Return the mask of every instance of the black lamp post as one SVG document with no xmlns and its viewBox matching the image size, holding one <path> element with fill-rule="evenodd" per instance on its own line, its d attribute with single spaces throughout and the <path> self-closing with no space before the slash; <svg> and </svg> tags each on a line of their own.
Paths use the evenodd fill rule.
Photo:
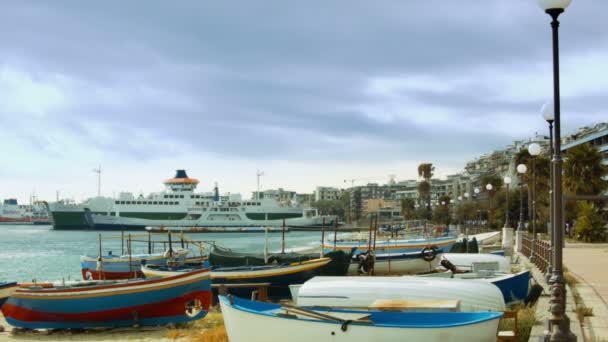
<svg viewBox="0 0 608 342">
<path fill-rule="evenodd" d="M 506 199 L 505 218 L 505 223 L 504 228 L 510 228 L 509 217 L 509 186 L 511 182 L 511 177 L 507 176 L 505 176 L 503 181 L 506 186 Z"/>
<path fill-rule="evenodd" d="M 554 229 L 553 267 L 551 281 L 550 316 L 549 320 L 550 324 L 549 341 L 576 341 L 576 337 L 570 330 L 570 321 L 566 314 L 566 293 L 565 280 L 563 276 L 563 225 L 562 170 L 561 146 L 560 103 L 559 64 L 559 38 L 558 34 L 559 24 L 558 17 L 570 4 L 572 0 L 539 0 L 539 4 L 544 11 L 551 16 L 552 20 L 551 24 L 552 30 L 553 56 L 554 98 L 554 128 L 555 132 L 552 165 L 553 176 L 552 189 L 553 204 L 554 208 L 551 219 Z"/>
<path fill-rule="evenodd" d="M 531 214 L 529 215 L 532 225 L 532 242 L 534 246 L 536 239 L 536 182 L 535 161 L 535 157 L 539 155 L 541 151 L 540 145 L 536 143 L 533 143 L 528 146 L 528 152 L 532 158 L 532 193 L 531 191 L 532 207 Z M 534 248 L 532 248 L 531 256 L 530 260 L 534 261 L 536 257 L 534 252 Z"/>
<path fill-rule="evenodd" d="M 519 180 L 520 199 L 519 218 L 518 228 L 516 233 L 517 251 L 521 253 L 522 245 L 522 233 L 524 229 L 523 201 L 523 175 L 527 172 L 527 168 L 525 164 L 519 164 L 517 167 L 517 171 L 520 175 Z"/>
<path fill-rule="evenodd" d="M 551 159 L 553 152 L 553 133 L 554 111 L 554 107 L 548 103 L 542 106 L 541 112 L 544 118 L 549 125 L 549 155 Z M 550 210 L 549 229 L 551 241 L 551 256 L 555 248 L 555 237 L 553 221 L 554 212 L 553 191 L 553 178 L 554 180 L 553 168 L 550 169 Z M 549 281 L 552 273 L 553 267 L 553 260 L 552 256 L 548 267 L 547 276 L 547 281 Z"/>
</svg>

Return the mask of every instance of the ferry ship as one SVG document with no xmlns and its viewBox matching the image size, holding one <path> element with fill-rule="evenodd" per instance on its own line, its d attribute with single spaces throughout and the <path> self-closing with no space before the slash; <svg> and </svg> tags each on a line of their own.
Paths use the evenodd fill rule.
<svg viewBox="0 0 608 342">
<path fill-rule="evenodd" d="M 164 181 L 165 188 L 164 192 L 152 193 L 145 197 L 141 195 L 136 197 L 130 193 L 121 193 L 117 198 L 95 197 L 78 204 L 65 200 L 49 204 L 53 227 L 58 230 L 81 229 L 108 230 L 142 230 L 157 227 L 171 227 L 196 230 L 201 228 L 216 227 L 277 227 L 283 225 L 283 219 L 288 227 L 312 227 L 321 226 L 324 222 L 326 226 L 334 225 L 334 216 L 319 217 L 315 209 L 305 208 L 295 201 L 280 202 L 271 198 L 243 200 L 240 194 L 220 194 L 216 184 L 212 192 L 200 193 L 195 192 L 199 183 L 197 179 L 188 177 L 185 170 L 177 170 L 175 177 Z"/>
<path fill-rule="evenodd" d="M 50 224 L 50 220 L 47 212 L 44 206 L 39 203 L 35 203 L 31 205 L 19 205 L 17 199 L 12 198 L 10 199 L 5 199 L 0 207 L 0 224 L 7 225 L 21 225 L 44 224 Z"/>
</svg>

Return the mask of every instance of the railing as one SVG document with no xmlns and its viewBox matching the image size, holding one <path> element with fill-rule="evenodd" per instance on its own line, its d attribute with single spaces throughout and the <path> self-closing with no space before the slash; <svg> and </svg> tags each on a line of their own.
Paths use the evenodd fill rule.
<svg viewBox="0 0 608 342">
<path fill-rule="evenodd" d="M 535 239 L 530 235 L 526 233 L 522 235 L 522 254 L 529 258 L 543 273 L 547 273 L 551 260 L 551 246 L 549 242 L 538 238 Z"/>
</svg>

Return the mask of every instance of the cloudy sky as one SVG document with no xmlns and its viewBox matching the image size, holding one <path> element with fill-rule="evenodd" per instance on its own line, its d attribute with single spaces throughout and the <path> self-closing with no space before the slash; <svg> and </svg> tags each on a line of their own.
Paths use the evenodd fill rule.
<svg viewBox="0 0 608 342">
<path fill-rule="evenodd" d="M 162 189 L 161 182 L 181 167 L 201 180 L 200 190 L 209 190 L 217 181 L 222 191 L 249 193 L 256 188 L 256 169 L 263 170 L 262 188 L 282 187 L 308 193 L 317 185 L 344 186 L 344 179 L 362 178 L 358 183 L 387 180 L 390 173 L 399 179 L 414 178 L 418 162 L 434 162 L 439 176 L 460 171 L 469 159 L 546 129 L 538 110 L 552 92 L 550 21 L 533 0 L 321 1 L 288 2 L 284 1 L 23 1 L 2 1 L 0 15 L 0 198 L 17 197 L 24 202 L 33 191 L 41 198 L 54 199 L 57 190 L 61 197 L 82 198 L 96 194 L 95 166 L 102 166 L 102 192 L 108 196 L 123 190 L 145 193 Z M 608 1 L 575 1 L 561 18 L 562 102 L 564 132 L 608 118 L 605 102 L 608 86 L 608 31 L 605 26 Z"/>
</svg>

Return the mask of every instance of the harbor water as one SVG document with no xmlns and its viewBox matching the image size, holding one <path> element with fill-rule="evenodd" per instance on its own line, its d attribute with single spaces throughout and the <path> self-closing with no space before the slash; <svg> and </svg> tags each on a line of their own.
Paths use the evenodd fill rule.
<svg viewBox="0 0 608 342">
<path fill-rule="evenodd" d="M 110 251 L 115 255 L 119 255 L 121 251 L 120 232 L 76 231 L 56 231 L 50 226 L 20 225 L 1 225 L 0 230 L 0 281 L 9 281 L 30 282 L 34 280 L 38 281 L 75 280 L 81 279 L 80 262 L 80 255 L 99 255 L 99 234 L 102 234 L 103 255 L 107 255 Z M 185 235 L 192 240 L 214 241 L 218 245 L 240 251 L 256 253 L 263 253 L 265 242 L 265 233 L 200 233 Z M 321 237 L 321 232 L 303 232 L 295 231 L 285 233 L 286 251 L 310 250 L 319 248 Z M 281 233 L 268 233 L 268 251 L 281 251 Z M 147 243 L 133 243 L 132 254 L 147 253 Z M 147 232 L 125 232 L 125 239 L 130 233 L 140 240 L 147 240 Z M 167 234 L 151 234 L 154 240 L 167 240 Z M 162 247 L 158 244 L 154 252 L 161 252 Z M 179 240 L 174 242 L 174 248 L 180 247 Z"/>
</svg>

